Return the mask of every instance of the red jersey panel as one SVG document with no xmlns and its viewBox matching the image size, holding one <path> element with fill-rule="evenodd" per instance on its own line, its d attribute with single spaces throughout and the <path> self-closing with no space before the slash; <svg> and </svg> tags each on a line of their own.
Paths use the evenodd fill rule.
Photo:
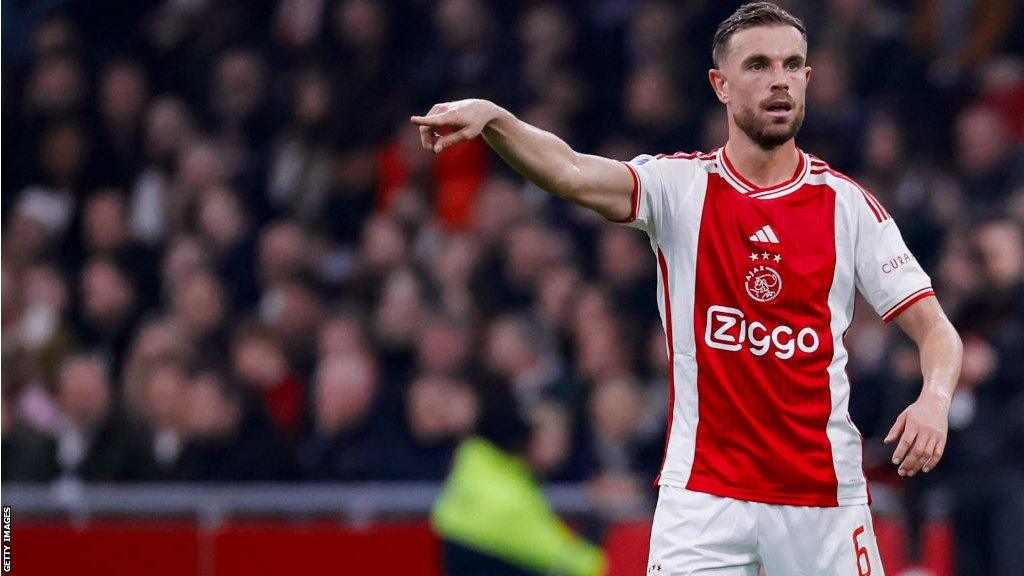
<svg viewBox="0 0 1024 576">
<path fill-rule="evenodd" d="M 833 355 L 828 300 L 835 264 L 834 226 L 835 194 L 829 188 L 809 186 L 774 202 L 758 201 L 734 190 L 720 175 L 712 174 L 709 178 L 698 243 L 694 330 L 701 342 L 697 349 L 699 414 L 694 465 L 687 488 L 705 492 L 792 499 L 791 489 L 798 486 L 809 495 L 800 504 L 834 505 L 834 496 L 825 500 L 815 495 L 835 493 L 837 480 L 831 462 L 831 448 L 825 431 L 831 408 L 827 369 Z M 723 477 L 736 479 L 726 486 Z M 765 242 L 755 232 L 764 230 Z"/>
</svg>

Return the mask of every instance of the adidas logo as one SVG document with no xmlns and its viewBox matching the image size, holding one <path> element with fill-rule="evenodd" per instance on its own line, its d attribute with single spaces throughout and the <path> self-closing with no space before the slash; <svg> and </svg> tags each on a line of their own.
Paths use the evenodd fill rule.
<svg viewBox="0 0 1024 576">
<path fill-rule="evenodd" d="M 770 226 L 766 225 L 760 229 L 754 234 L 749 237 L 749 240 L 756 242 L 775 244 L 780 243 L 776 235 Z"/>
</svg>

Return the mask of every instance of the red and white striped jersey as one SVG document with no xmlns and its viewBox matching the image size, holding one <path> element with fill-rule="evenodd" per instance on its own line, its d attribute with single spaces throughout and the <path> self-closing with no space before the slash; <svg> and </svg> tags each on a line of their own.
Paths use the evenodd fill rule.
<svg viewBox="0 0 1024 576">
<path fill-rule="evenodd" d="M 893 219 L 871 193 L 818 159 L 801 151 L 798 170 L 786 182 L 766 188 L 753 185 L 732 167 L 722 148 L 712 152 L 638 157 L 626 163 L 634 177 L 633 212 L 623 223 L 646 231 L 658 261 L 658 304 L 667 338 L 671 407 L 663 467 L 656 482 L 737 499 L 787 505 L 835 506 L 871 503 L 862 464 L 862 437 L 848 414 L 850 384 L 845 369 L 847 358 L 843 337 L 852 319 L 856 288 L 887 322 L 918 300 L 933 294 L 929 278 L 909 252 Z"/>
</svg>

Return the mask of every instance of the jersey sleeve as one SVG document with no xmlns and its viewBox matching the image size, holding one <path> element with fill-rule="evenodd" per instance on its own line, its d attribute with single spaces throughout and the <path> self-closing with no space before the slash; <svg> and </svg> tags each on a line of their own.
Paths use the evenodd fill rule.
<svg viewBox="0 0 1024 576">
<path fill-rule="evenodd" d="M 623 163 L 629 170 L 633 178 L 632 210 L 630 216 L 617 222 L 645 231 L 654 239 L 663 228 L 673 209 L 674 204 L 679 202 L 682 191 L 692 178 L 694 169 L 692 160 L 668 160 L 644 154 Z"/>
<path fill-rule="evenodd" d="M 859 198 L 854 201 L 857 232 L 855 247 L 856 271 L 856 285 L 861 293 L 886 323 L 890 322 L 918 300 L 934 294 L 930 278 L 907 247 L 895 222 L 885 209 L 869 192 L 861 190 Z"/>
</svg>

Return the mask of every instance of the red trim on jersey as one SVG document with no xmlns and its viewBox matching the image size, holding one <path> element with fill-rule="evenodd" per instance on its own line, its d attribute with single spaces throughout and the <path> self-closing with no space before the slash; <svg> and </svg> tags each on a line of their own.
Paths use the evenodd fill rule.
<svg viewBox="0 0 1024 576">
<path fill-rule="evenodd" d="M 655 155 L 655 159 L 663 159 L 667 158 L 674 159 L 693 159 L 700 155 L 700 152 L 695 152 L 685 153 L 680 151 L 672 154 L 666 154 L 662 153 Z"/>
<path fill-rule="evenodd" d="M 934 290 L 930 286 L 918 290 L 914 292 L 889 309 L 882 317 L 883 321 L 887 323 L 892 321 L 900 314 L 912 305 L 923 298 L 934 295 Z"/>
<path fill-rule="evenodd" d="M 811 160 L 812 167 L 814 165 L 829 166 L 825 161 L 813 154 L 807 153 L 808 156 Z"/>
<path fill-rule="evenodd" d="M 664 297 L 666 335 L 668 354 L 669 403 L 665 444 L 662 464 L 659 470 L 663 470 L 666 462 L 671 434 L 674 413 L 675 401 L 674 355 L 670 293 L 667 263 L 662 250 L 658 247 L 657 255 L 659 268 L 661 273 Z M 654 480 L 654 486 L 657 487 L 661 478 L 661 471 Z"/>
<path fill-rule="evenodd" d="M 878 222 L 883 222 L 891 217 L 881 203 L 876 197 L 851 178 L 833 169 L 829 168 L 827 172 L 854 185 L 859 190 L 875 216 Z"/>
<path fill-rule="evenodd" d="M 633 167 L 628 162 L 622 162 L 630 171 L 633 181 L 633 190 L 631 198 L 631 210 L 630 215 L 625 218 L 617 220 L 611 219 L 610 220 L 617 223 L 626 224 L 634 222 L 637 219 L 639 206 L 641 187 L 640 181 L 638 175 Z"/>
<path fill-rule="evenodd" d="M 885 219 L 881 213 L 878 209 L 868 198 L 866 194 L 861 189 L 861 193 L 867 203 L 874 214 L 878 222 L 883 222 Z"/>
<path fill-rule="evenodd" d="M 862 193 L 865 195 L 869 202 L 873 202 L 876 207 L 881 213 L 883 217 L 883 220 L 891 218 L 884 206 L 872 193 L 865 189 L 861 188 Z"/>
<path fill-rule="evenodd" d="M 714 160 L 717 153 L 720 148 L 716 148 L 709 152 L 701 152 L 697 151 L 688 153 L 678 152 L 671 154 L 657 154 L 654 158 L 661 159 L 679 159 L 690 160 L 697 159 L 709 161 Z"/>
<path fill-rule="evenodd" d="M 804 154 L 798 150 L 799 156 L 798 166 L 792 176 L 784 182 L 767 187 L 761 187 L 754 184 L 741 175 L 734 167 L 728 157 L 723 146 L 722 151 L 723 162 L 730 175 L 746 186 L 752 189 L 751 192 L 767 192 L 780 189 L 790 185 L 797 181 L 803 172 L 805 163 Z"/>
</svg>

